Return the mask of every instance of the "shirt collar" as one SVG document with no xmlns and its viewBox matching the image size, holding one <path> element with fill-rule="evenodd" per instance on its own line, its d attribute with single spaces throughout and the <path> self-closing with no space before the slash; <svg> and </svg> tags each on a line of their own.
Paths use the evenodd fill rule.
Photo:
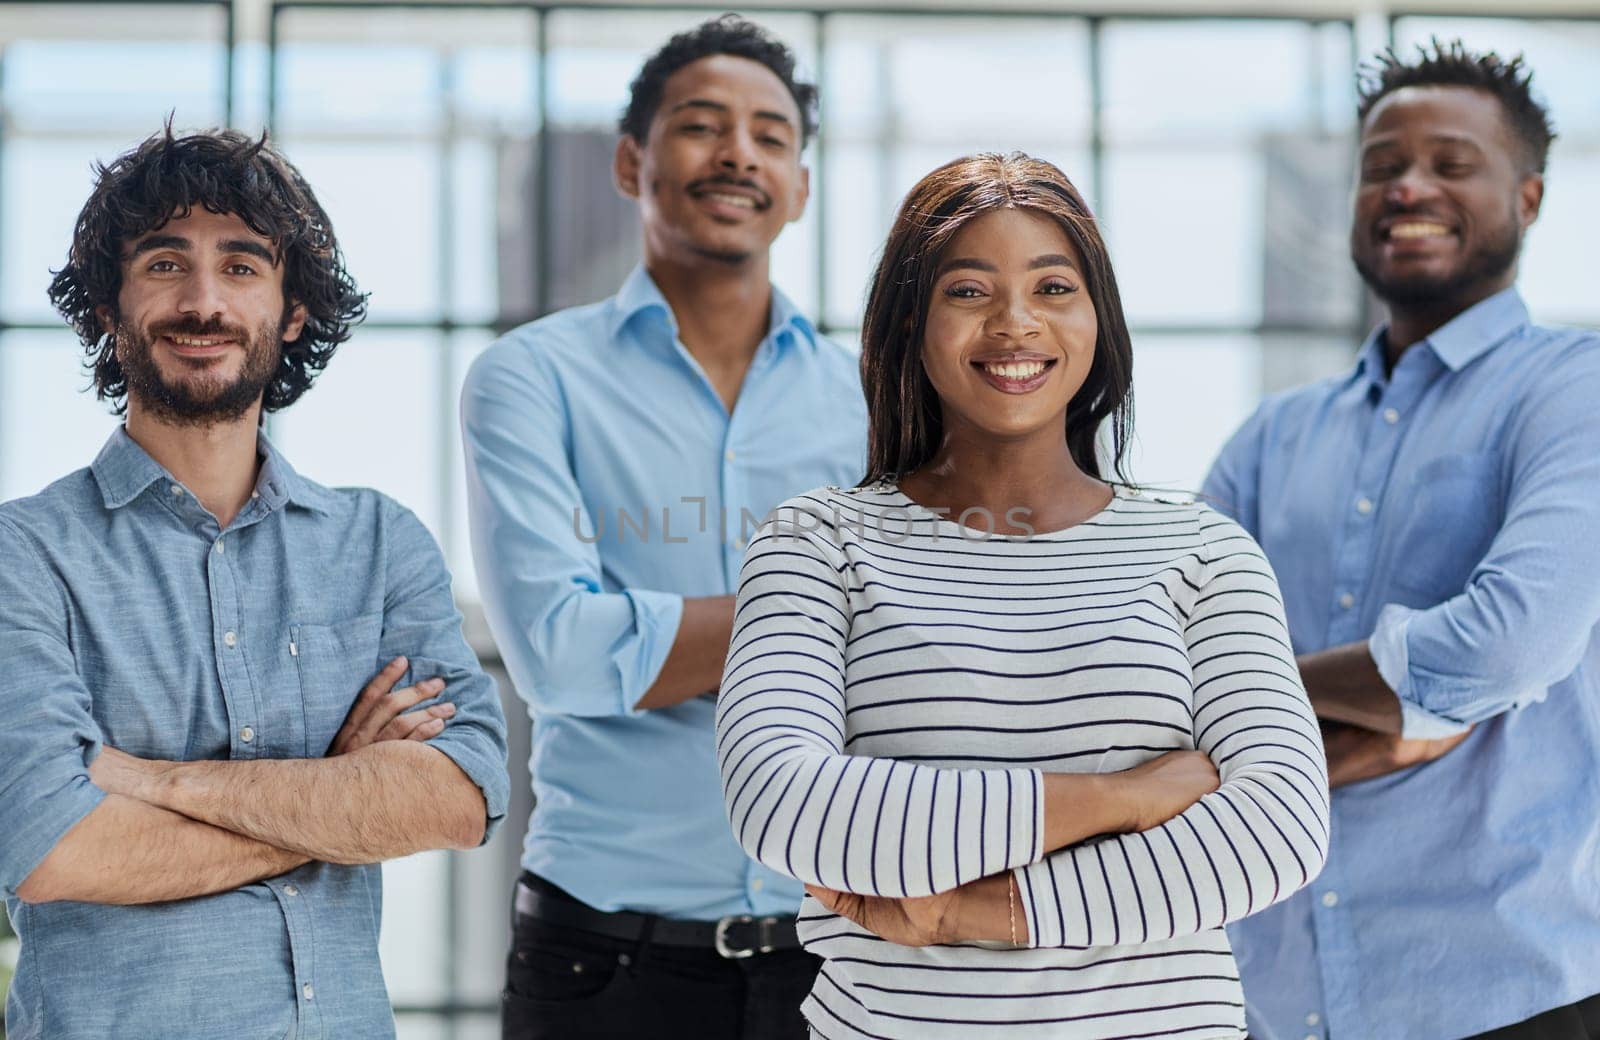
<svg viewBox="0 0 1600 1040">
<path fill-rule="evenodd" d="M 111 435 L 90 467 L 108 509 L 117 509 L 128 504 L 157 482 L 178 482 L 120 426 Z M 291 503 L 326 514 L 332 511 L 332 493 L 299 475 L 273 446 L 265 433 L 258 431 L 257 450 L 263 462 L 256 484 L 256 493 L 271 510 Z"/>
<path fill-rule="evenodd" d="M 1529 313 L 1519 291 L 1513 286 L 1474 304 L 1431 333 L 1420 345 L 1426 345 L 1446 368 L 1458 371 L 1509 338 L 1514 333 L 1530 323 Z M 1377 384 L 1386 382 L 1385 342 L 1388 325 L 1384 323 L 1370 333 L 1363 345 L 1357 361 L 1356 373 Z"/>
<path fill-rule="evenodd" d="M 621 332 L 637 315 L 651 311 L 663 317 L 676 338 L 677 333 L 676 321 L 665 298 L 642 263 L 633 268 L 612 300 L 608 323 L 608 333 L 614 342 Z M 789 298 L 773 286 L 768 338 L 781 345 L 788 339 L 816 347 L 817 330 Z"/>
</svg>

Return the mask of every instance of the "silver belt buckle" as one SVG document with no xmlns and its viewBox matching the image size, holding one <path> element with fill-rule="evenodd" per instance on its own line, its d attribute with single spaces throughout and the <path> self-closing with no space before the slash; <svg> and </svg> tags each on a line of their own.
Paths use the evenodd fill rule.
<svg viewBox="0 0 1600 1040">
<path fill-rule="evenodd" d="M 718 954 L 726 959 L 744 959 L 752 956 L 756 953 L 770 953 L 775 947 L 772 941 L 771 929 L 777 919 L 772 917 L 754 918 L 751 914 L 726 916 L 718 920 L 714 935 L 714 946 Z M 758 946 L 751 948 L 735 948 L 729 945 L 727 939 L 728 930 L 734 925 L 758 923 Z"/>
</svg>

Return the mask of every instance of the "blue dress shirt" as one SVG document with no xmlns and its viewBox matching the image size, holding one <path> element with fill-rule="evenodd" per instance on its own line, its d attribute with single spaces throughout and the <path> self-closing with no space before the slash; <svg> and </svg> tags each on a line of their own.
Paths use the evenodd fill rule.
<svg viewBox="0 0 1600 1040">
<path fill-rule="evenodd" d="M 1600 481 L 1600 338 L 1590 332 L 1534 326 L 1517 292 L 1510 288 L 1469 309 L 1408 350 L 1386 374 L 1383 329 L 1368 338 L 1353 372 L 1269 399 L 1228 443 L 1206 483 L 1206 494 L 1258 538 L 1278 575 L 1297 654 L 1367 639 L 1382 674 L 1401 700 L 1405 734 L 1432 738 L 1477 726 L 1463 744 L 1436 762 L 1334 791 L 1331 853 L 1321 877 L 1291 899 L 1232 928 L 1256 1040 L 1451 1040 L 1504 1026 L 1600 992 Z"/>
<path fill-rule="evenodd" d="M 431 745 L 450 756 L 484 792 L 491 829 L 506 810 L 505 724 L 495 689 L 464 640 L 442 555 L 413 514 L 372 490 L 323 488 L 297 475 L 262 436 L 262 463 L 253 497 L 224 531 L 201 503 L 119 428 L 93 463 L 33 496 L 0 505 L 0 737 L 0 890 L 23 946 L 5 1011 L 9 1040 L 102 1040 L 106 1038 L 337 1040 L 393 1037 L 395 1029 L 377 954 L 382 887 L 379 867 L 312 863 L 273 879 L 194 899 L 130 906 L 70 902 L 21 903 L 15 890 L 63 836 L 106 797 L 89 779 L 87 765 L 105 744 L 144 758 L 186 761 L 322 757 L 362 686 L 393 656 L 409 656 L 404 684 L 439 675 L 458 711 Z"/>
<path fill-rule="evenodd" d="M 514 684 L 535 718 L 530 766 L 535 799 L 522 864 L 592 906 L 707 920 L 731 914 L 794 914 L 802 895 L 801 885 L 748 859 L 734 841 L 725 815 L 714 748 L 714 702 L 706 696 L 650 712 L 633 707 L 654 682 L 676 637 L 684 599 L 735 593 L 745 545 L 763 516 L 790 496 L 820 484 L 854 484 L 864 473 L 866 417 L 855 357 L 819 335 L 782 295 L 774 291 L 769 331 L 755 353 L 731 415 L 679 337 L 667 301 L 641 266 L 607 301 L 561 312 L 511 331 L 475 361 L 463 391 L 462 410 L 474 555 L 486 612 Z"/>
</svg>

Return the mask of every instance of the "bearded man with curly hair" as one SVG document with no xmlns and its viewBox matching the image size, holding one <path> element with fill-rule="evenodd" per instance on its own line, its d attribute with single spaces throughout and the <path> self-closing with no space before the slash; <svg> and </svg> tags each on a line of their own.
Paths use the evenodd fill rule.
<svg viewBox="0 0 1600 1040">
<path fill-rule="evenodd" d="M 495 689 L 464 640 L 440 550 L 412 513 L 370 489 L 327 489 L 297 474 L 262 433 L 261 416 L 298 400 L 366 311 L 325 212 L 299 172 L 265 142 L 228 130 L 176 136 L 170 126 L 101 168 L 49 295 L 82 340 L 97 395 L 124 419 L 93 463 L 29 497 L 0 505 L 0 653 L 9 677 L 0 690 L 0 889 L 23 946 L 5 1020 L 12 1039 L 133 1037 L 388 1038 L 395 1032 L 377 953 L 384 860 L 427 849 L 480 845 L 506 810 L 505 728 Z"/>
</svg>

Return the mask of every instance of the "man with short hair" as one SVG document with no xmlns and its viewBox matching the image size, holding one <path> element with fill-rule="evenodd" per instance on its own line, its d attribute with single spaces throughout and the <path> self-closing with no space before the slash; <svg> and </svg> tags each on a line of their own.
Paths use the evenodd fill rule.
<svg viewBox="0 0 1600 1040">
<path fill-rule="evenodd" d="M 1425 49 L 1411 64 L 1387 55 L 1363 85 L 1351 250 L 1357 270 L 1387 308 L 1388 321 L 1369 336 L 1351 373 L 1268 399 L 1225 448 L 1205 486 L 1209 497 L 1259 539 L 1278 575 L 1304 684 L 1323 723 L 1334 796 L 1331 854 L 1309 889 L 1232 928 L 1255 1040 L 1459 1040 L 1592 1040 L 1600 1035 L 1599 787 L 1594 767 L 1600 724 L 1600 336 L 1533 324 L 1514 284 L 1524 234 L 1539 214 L 1551 128 L 1520 61 L 1470 53 L 1458 43 Z"/>
<path fill-rule="evenodd" d="M 734 603 L 745 542 L 765 513 L 804 488 L 859 480 L 865 459 L 865 409 L 854 357 L 819 334 L 769 280 L 769 249 L 785 225 L 801 216 L 809 190 L 802 152 L 814 129 L 815 89 L 796 80 L 792 53 L 754 24 L 726 15 L 675 37 L 645 62 L 632 87 L 613 164 L 617 186 L 640 205 L 644 260 L 612 299 L 558 313 L 508 333 L 473 364 L 462 403 L 474 550 L 487 615 L 513 680 L 535 719 L 531 768 L 536 804 L 527 834 L 502 1013 L 507 1039 L 631 1036 L 764 1039 L 806 1035 L 798 1008 L 815 979 L 818 961 L 799 948 L 792 922 L 803 892 L 798 884 L 749 860 L 731 838 L 723 807 L 714 744 L 714 696 L 735 622 Z"/>
<path fill-rule="evenodd" d="M 169 126 L 99 171 L 50 296 L 85 344 L 98 395 L 127 417 L 92 464 L 30 497 L 0 505 L 0 657 L 8 671 L 0 708 L 0 886 L 22 947 L 5 1019 L 10 1040 L 391 1038 L 395 1031 L 378 958 L 380 861 L 426 849 L 480 845 L 506 808 L 504 721 L 494 689 L 463 638 L 440 551 L 411 512 L 371 490 L 324 488 L 297 474 L 260 431 L 260 416 L 295 402 L 365 311 L 322 207 L 297 171 L 262 140 L 223 130 L 175 137 Z"/>
</svg>

